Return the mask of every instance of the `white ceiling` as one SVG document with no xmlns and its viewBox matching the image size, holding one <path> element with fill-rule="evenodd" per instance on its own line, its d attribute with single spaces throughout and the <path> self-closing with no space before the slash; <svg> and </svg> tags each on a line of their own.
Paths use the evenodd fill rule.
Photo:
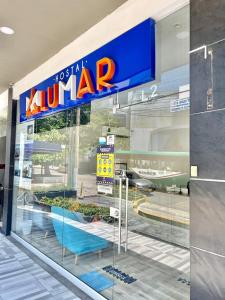
<svg viewBox="0 0 225 300">
<path fill-rule="evenodd" d="M 11 36 L 0 33 L 0 93 L 9 87 L 8 85 L 17 81 L 23 77 L 56 53 L 65 46 L 109 14 L 127 0 L 65 0 L 67 1 L 58 0 L 0 0 L 0 26 L 7 26 L 15 29 L 15 34 Z"/>
</svg>

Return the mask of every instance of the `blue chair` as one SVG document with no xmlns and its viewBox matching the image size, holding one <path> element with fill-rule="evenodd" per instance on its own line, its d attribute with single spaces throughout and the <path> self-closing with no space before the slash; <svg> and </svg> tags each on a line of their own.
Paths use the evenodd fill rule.
<svg viewBox="0 0 225 300">
<path fill-rule="evenodd" d="M 109 242 L 106 240 L 100 237 L 80 229 L 70 224 L 68 224 L 60 220 L 52 219 L 53 226 L 56 234 L 56 237 L 59 243 L 63 248 L 65 254 L 65 248 L 75 254 L 75 264 L 77 264 L 78 256 L 90 253 L 94 253 L 97 252 L 101 253 L 102 250 L 109 247 Z M 62 216 L 62 210 L 64 214 L 63 216 L 69 218 L 70 215 L 76 222 L 76 213 L 73 213 L 65 209 L 53 206 L 51 209 L 52 213 L 58 214 L 58 215 Z"/>
</svg>

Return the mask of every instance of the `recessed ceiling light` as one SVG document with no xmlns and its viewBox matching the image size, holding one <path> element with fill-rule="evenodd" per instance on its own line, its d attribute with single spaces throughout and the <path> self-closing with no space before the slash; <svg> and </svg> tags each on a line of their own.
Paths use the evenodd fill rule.
<svg viewBox="0 0 225 300">
<path fill-rule="evenodd" d="M 4 27 L 0 27 L 0 31 L 5 34 L 10 35 L 14 34 L 14 30 L 13 29 L 9 27 L 3 26 Z"/>
</svg>

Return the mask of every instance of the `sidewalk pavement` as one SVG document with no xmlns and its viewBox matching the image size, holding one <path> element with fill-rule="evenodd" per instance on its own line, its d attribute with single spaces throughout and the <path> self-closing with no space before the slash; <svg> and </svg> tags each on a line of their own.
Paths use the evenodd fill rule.
<svg viewBox="0 0 225 300">
<path fill-rule="evenodd" d="M 0 234 L 0 300 L 92 300 L 90 298 L 54 270 L 45 264 L 39 259 L 10 238 L 6 238 L 4 235 Z"/>
</svg>

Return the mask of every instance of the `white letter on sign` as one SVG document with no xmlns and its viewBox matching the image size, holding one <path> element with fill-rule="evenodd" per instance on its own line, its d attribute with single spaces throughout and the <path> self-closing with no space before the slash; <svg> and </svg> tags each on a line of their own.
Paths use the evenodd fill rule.
<svg viewBox="0 0 225 300">
<path fill-rule="evenodd" d="M 64 91 L 70 91 L 70 96 L 71 100 L 76 100 L 76 77 L 75 75 L 71 75 L 69 79 L 66 84 L 60 81 L 59 82 L 59 104 L 64 105 Z"/>
</svg>

